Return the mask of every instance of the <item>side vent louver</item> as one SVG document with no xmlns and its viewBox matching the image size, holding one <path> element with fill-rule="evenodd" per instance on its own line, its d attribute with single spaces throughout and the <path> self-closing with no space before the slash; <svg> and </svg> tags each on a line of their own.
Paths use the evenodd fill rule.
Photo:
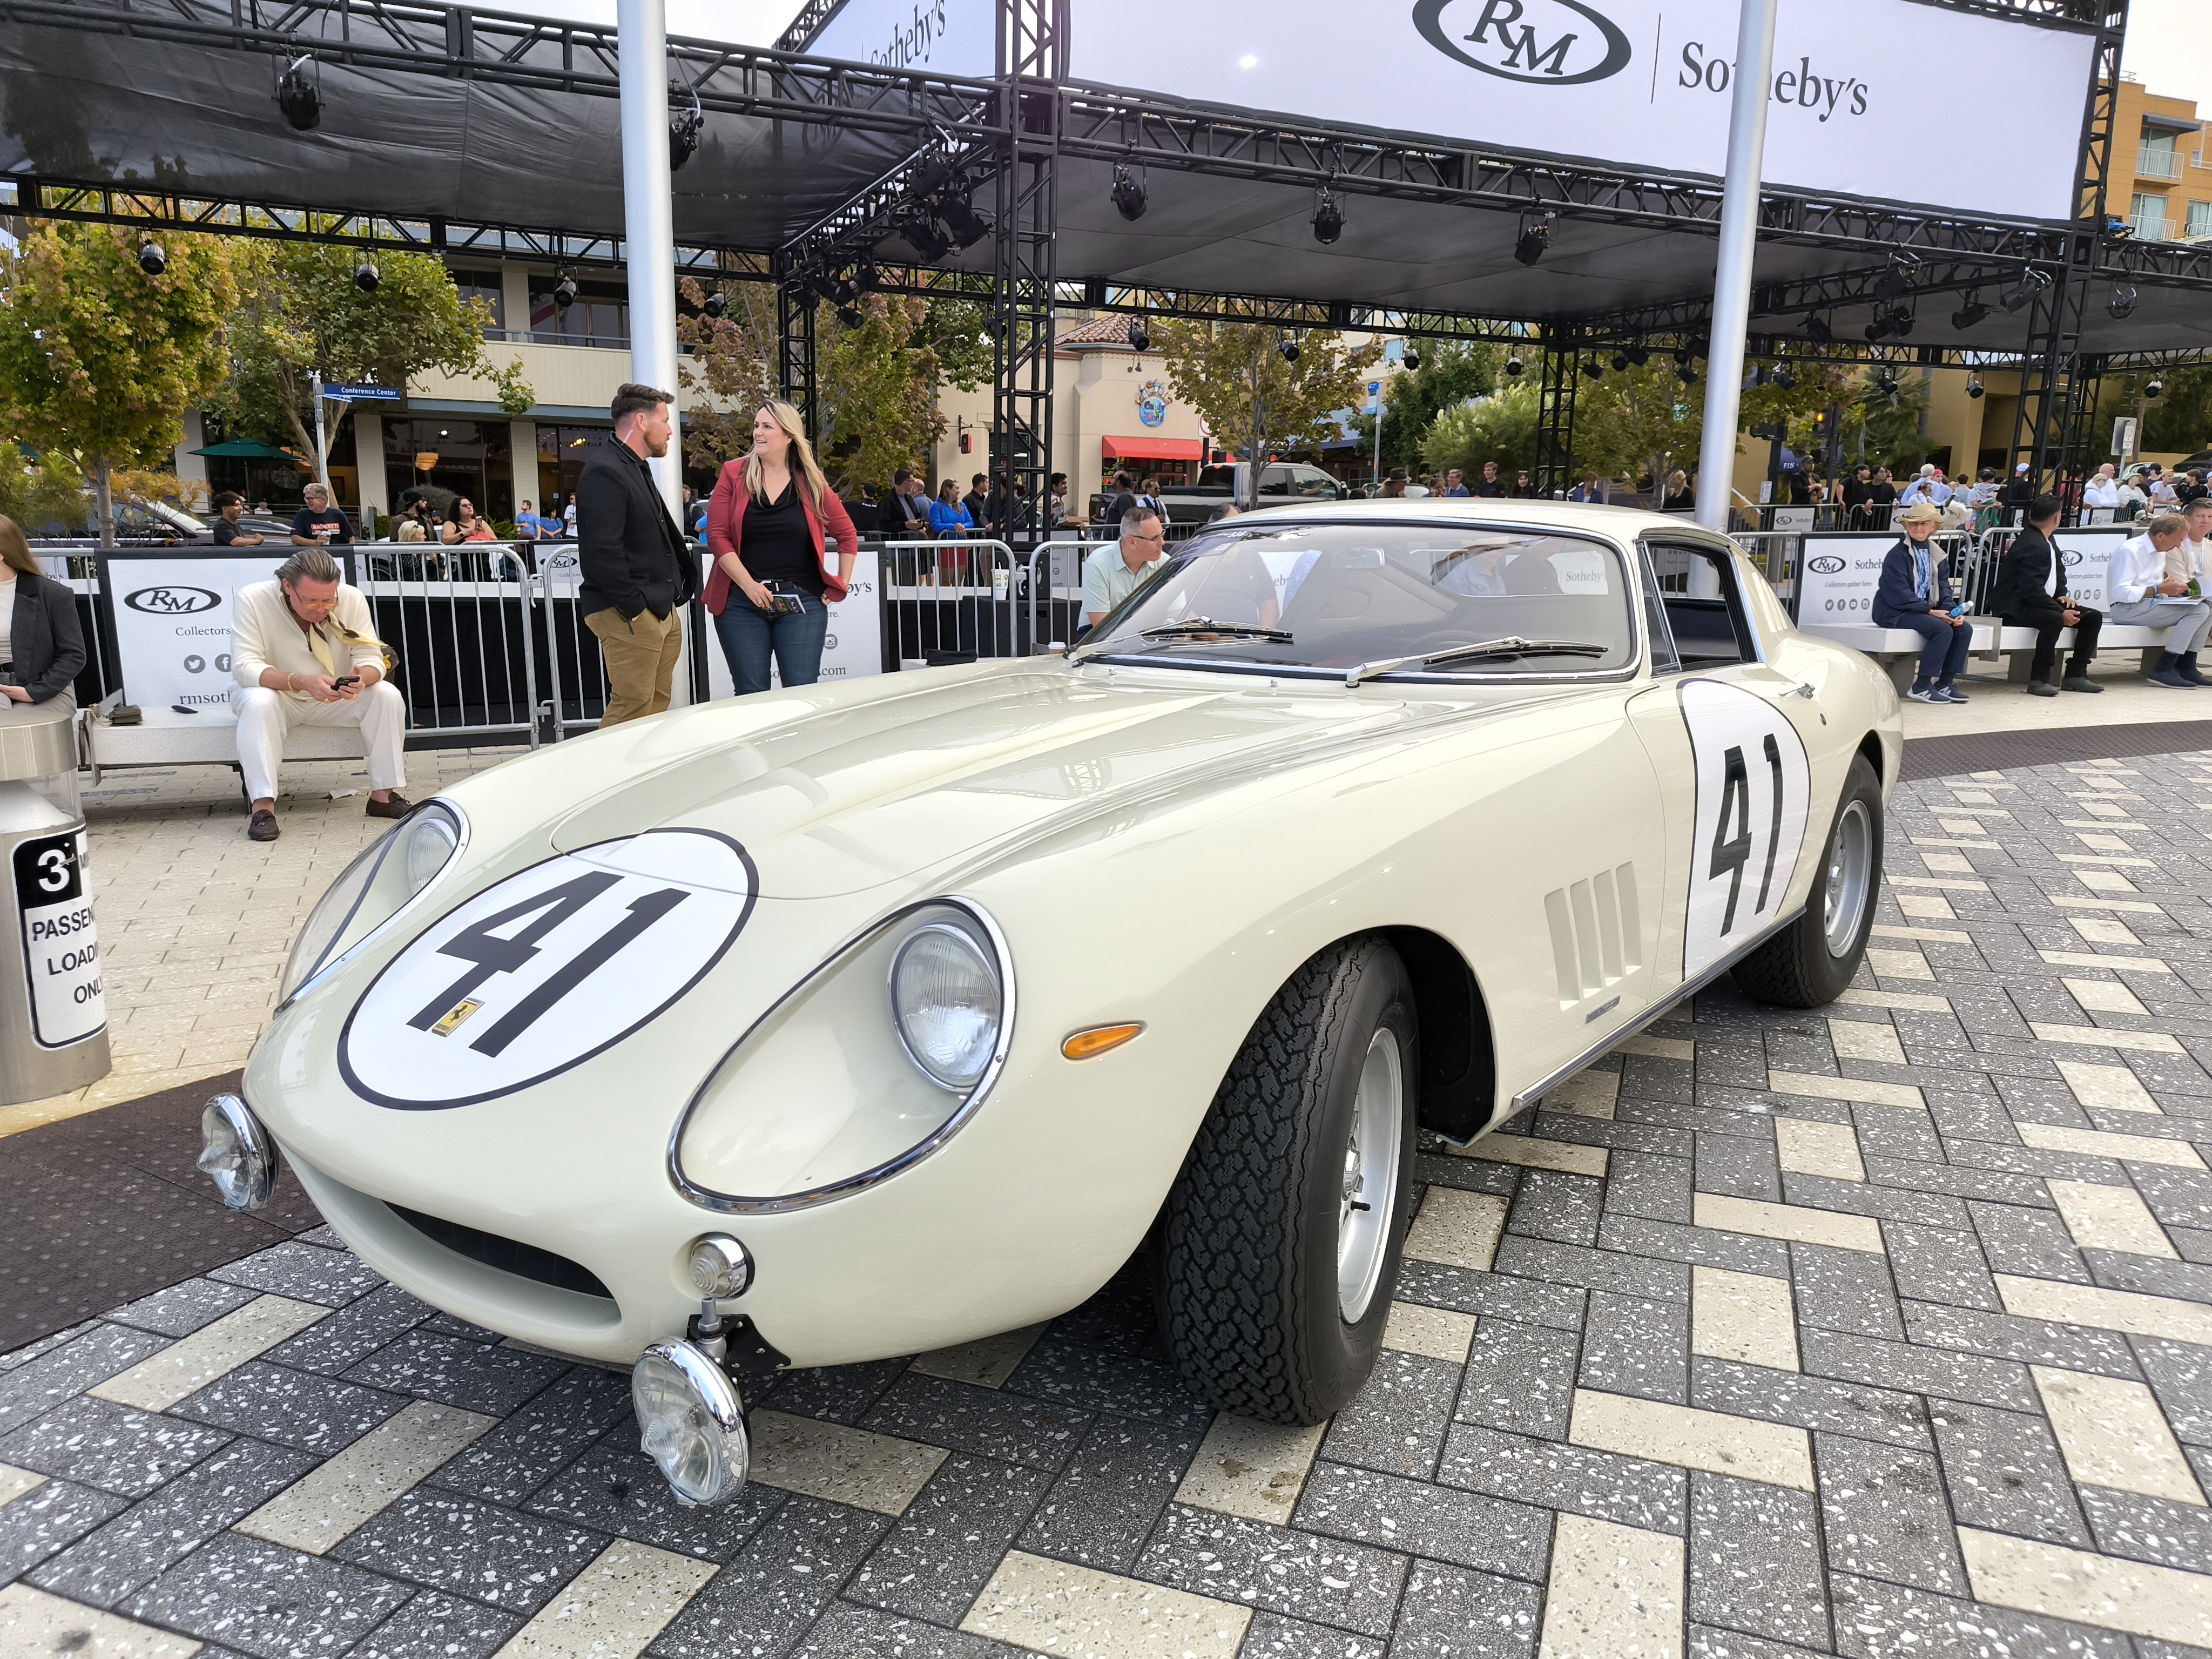
<svg viewBox="0 0 2212 1659">
<path fill-rule="evenodd" d="M 1633 864 L 1624 865 L 1546 895 L 1545 906 L 1550 930 L 1561 1005 L 1571 1006 L 1612 986 L 1640 966 L 1641 930 Z"/>
</svg>

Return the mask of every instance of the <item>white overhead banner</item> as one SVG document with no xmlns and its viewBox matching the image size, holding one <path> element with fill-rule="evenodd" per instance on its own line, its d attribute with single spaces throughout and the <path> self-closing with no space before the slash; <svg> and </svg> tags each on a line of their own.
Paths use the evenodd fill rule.
<svg viewBox="0 0 2212 1659">
<path fill-rule="evenodd" d="M 997 73 L 995 42 L 999 0 L 848 0 L 802 48 L 807 55 L 956 77 L 988 79 Z"/>
<path fill-rule="evenodd" d="M 1330 0 L 1071 0 L 1071 77 L 1079 83 L 1149 92 L 1188 100 L 1717 179 L 1724 171 L 1739 0 L 1389 0 L 1348 16 Z M 2093 34 L 1905 0 L 1780 0 L 1763 178 L 1771 186 L 2026 218 L 2073 219 L 2082 117 L 2094 56 Z M 1973 89 L 2003 88 L 1994 103 Z"/>
</svg>

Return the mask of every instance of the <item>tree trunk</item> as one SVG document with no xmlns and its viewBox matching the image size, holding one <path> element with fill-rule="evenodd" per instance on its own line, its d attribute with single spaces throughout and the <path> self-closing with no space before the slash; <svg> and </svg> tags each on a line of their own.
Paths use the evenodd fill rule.
<svg viewBox="0 0 2212 1659">
<path fill-rule="evenodd" d="M 309 428 L 303 423 L 296 405 L 287 404 L 287 413 L 303 452 L 314 458 L 313 471 L 316 481 L 323 484 L 325 489 L 329 489 L 325 459 L 315 442 Z"/>
<path fill-rule="evenodd" d="M 105 548 L 115 546 L 111 465 L 105 455 L 92 457 L 98 524 L 99 544 Z"/>
</svg>

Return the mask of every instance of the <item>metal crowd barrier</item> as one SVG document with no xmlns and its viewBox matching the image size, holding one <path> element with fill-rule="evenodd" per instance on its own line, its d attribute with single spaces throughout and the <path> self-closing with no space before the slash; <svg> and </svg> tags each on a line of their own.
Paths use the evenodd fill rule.
<svg viewBox="0 0 2212 1659">
<path fill-rule="evenodd" d="M 349 580 L 368 599 L 378 636 L 398 656 L 392 678 L 406 697 L 411 731 L 445 733 L 526 733 L 533 748 L 539 740 L 532 570 L 518 547 L 489 543 L 434 548 L 414 544 L 356 544 L 340 558 Z"/>
<path fill-rule="evenodd" d="M 1012 547 L 1001 540 L 972 538 L 944 540 L 895 540 L 880 544 L 879 580 L 886 669 L 914 668 L 1026 654 L 1032 633 L 1021 603 L 1024 583 Z"/>
</svg>

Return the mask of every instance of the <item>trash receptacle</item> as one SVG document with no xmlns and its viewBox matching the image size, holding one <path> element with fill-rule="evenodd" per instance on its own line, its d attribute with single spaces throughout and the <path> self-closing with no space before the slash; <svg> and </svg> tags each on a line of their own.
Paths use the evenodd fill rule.
<svg viewBox="0 0 2212 1659">
<path fill-rule="evenodd" d="M 0 866 L 14 908 L 13 940 L 0 946 L 0 1106 L 41 1099 L 83 1087 L 106 1075 L 111 1067 L 102 975 L 93 908 L 86 883 L 86 825 L 77 805 L 74 706 L 64 697 L 49 705 L 0 704 Z"/>
</svg>

